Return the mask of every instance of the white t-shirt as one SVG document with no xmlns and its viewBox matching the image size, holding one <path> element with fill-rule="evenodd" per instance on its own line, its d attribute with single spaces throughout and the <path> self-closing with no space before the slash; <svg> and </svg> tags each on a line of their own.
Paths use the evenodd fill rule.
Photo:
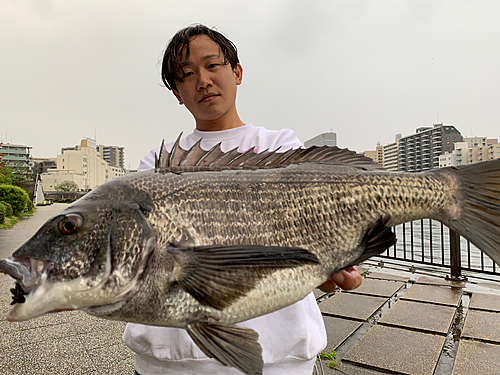
<svg viewBox="0 0 500 375">
<path fill-rule="evenodd" d="M 326 333 L 322 317 L 312 292 L 304 299 L 290 306 L 269 314 L 240 323 L 238 325 L 254 329 L 259 335 L 258 341 L 262 347 L 264 364 L 264 375 L 310 375 L 316 356 L 326 345 Z M 242 375 L 239 371 L 231 367 L 224 366 L 214 359 L 207 357 L 191 339 L 185 330 L 176 328 L 150 326 L 128 323 L 124 335 L 125 344 L 136 353 L 135 369 L 142 375 L 157 375 L 161 374 L 190 375 Z M 241 127 L 222 131 L 204 132 L 196 130 L 179 142 L 182 149 L 188 149 L 202 138 L 201 147 L 206 150 L 221 142 L 222 151 L 228 151 L 236 147 L 242 152 L 255 147 L 257 152 L 278 149 L 283 152 L 293 148 L 300 148 L 302 144 L 293 131 L 286 129 L 275 131 L 248 124 Z M 160 151 L 158 147 L 149 153 L 141 160 L 138 172 L 154 168 L 155 155 Z M 168 152 L 173 148 L 173 142 L 166 145 Z"/>
</svg>

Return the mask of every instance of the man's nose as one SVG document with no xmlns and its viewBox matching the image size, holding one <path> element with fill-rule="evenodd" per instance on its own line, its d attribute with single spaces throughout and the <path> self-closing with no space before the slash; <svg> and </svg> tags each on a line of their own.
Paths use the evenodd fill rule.
<svg viewBox="0 0 500 375">
<path fill-rule="evenodd" d="M 213 85 L 209 72 L 200 72 L 198 82 L 198 90 L 202 90 L 212 86 Z"/>
</svg>

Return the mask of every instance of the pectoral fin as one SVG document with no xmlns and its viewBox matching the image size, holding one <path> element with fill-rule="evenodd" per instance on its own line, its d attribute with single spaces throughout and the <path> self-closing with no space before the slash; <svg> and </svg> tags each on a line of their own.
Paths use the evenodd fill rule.
<svg viewBox="0 0 500 375">
<path fill-rule="evenodd" d="M 214 322 L 210 323 L 206 322 L 192 323 L 187 328 L 187 332 L 200 349 L 209 357 L 213 358 L 225 365 L 234 367 L 248 375 L 262 375 L 263 368 L 262 349 L 260 345 L 257 341 L 258 335 L 254 330 L 233 325 L 226 325 Z"/>
<path fill-rule="evenodd" d="M 229 305 L 255 287 L 260 280 L 277 268 L 292 267 L 319 262 L 315 255 L 304 249 L 292 247 L 262 246 L 251 245 L 231 246 L 224 246 L 220 245 L 184 248 L 176 248 L 174 244 L 169 249 L 177 264 L 176 278 L 173 280 L 202 304 L 221 310 Z"/>
<path fill-rule="evenodd" d="M 359 257 L 345 267 L 346 268 L 360 263 L 370 258 L 370 257 L 378 255 L 392 246 L 396 243 L 396 237 L 391 228 L 386 226 L 388 218 L 382 218 L 377 221 L 374 227 L 368 230 L 363 239 L 359 247 L 362 252 Z"/>
</svg>

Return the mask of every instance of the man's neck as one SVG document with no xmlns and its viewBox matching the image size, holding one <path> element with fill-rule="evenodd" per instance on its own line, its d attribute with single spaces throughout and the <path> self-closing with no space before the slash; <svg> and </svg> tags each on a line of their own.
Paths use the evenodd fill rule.
<svg viewBox="0 0 500 375">
<path fill-rule="evenodd" d="M 200 131 L 219 131 L 231 129 L 239 127 L 246 125 L 239 117 L 237 114 L 234 116 L 226 117 L 217 119 L 210 121 L 196 121 L 196 129 Z"/>
</svg>

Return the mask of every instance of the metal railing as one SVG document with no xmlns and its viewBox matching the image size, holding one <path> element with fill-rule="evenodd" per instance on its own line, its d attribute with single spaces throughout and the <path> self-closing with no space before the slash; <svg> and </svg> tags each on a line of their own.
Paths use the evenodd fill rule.
<svg viewBox="0 0 500 375">
<path fill-rule="evenodd" d="M 498 265 L 488 256 L 479 249 L 457 233 L 440 223 L 433 220 L 425 219 L 399 225 L 393 228 L 398 241 L 394 246 L 385 251 L 379 257 L 449 268 L 451 276 L 456 278 L 462 276 L 462 270 L 485 274 L 496 275 L 500 275 L 500 270 Z"/>
</svg>

